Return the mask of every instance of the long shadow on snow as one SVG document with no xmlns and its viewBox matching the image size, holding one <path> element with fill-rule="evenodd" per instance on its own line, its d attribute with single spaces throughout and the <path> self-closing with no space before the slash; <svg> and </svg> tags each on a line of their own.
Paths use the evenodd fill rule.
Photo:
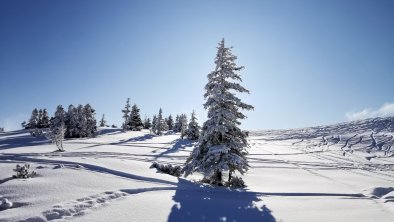
<svg viewBox="0 0 394 222">
<path fill-rule="evenodd" d="M 127 140 L 121 140 L 118 142 L 109 143 L 112 145 L 118 145 L 130 142 L 136 142 L 145 141 L 151 139 L 155 137 L 155 135 L 149 134 L 144 134 L 146 135 L 135 137 L 133 137 Z"/>
<path fill-rule="evenodd" d="M 20 147 L 32 146 L 41 145 L 49 143 L 49 141 L 44 137 L 34 137 L 28 134 L 27 135 L 19 136 L 15 136 L 3 138 L 0 137 L 0 150 L 2 150 Z"/>
<path fill-rule="evenodd" d="M 255 221 L 274 222 L 276 221 L 271 212 L 265 205 L 260 209 L 254 205 L 254 202 L 262 201 L 258 197 L 258 193 L 230 190 L 223 188 L 200 187 L 199 185 L 183 179 L 179 179 L 175 194 L 172 199 L 177 203 L 172 208 L 172 209 L 167 221 L 186 221 L 190 222 L 199 221 L 246 221 L 251 222 Z"/>
<path fill-rule="evenodd" d="M 57 164 L 72 165 L 74 166 L 79 165 L 83 167 L 88 170 L 103 173 L 111 174 L 117 176 L 134 180 L 142 181 L 161 184 L 174 185 L 178 185 L 173 182 L 160 179 L 143 176 L 112 169 L 91 164 L 71 161 L 59 160 L 42 159 L 23 156 L 19 154 L 8 154 L 6 155 L 0 155 L 0 162 L 3 160 L 19 161 L 24 162 L 31 162 L 41 164 Z M 6 161 L 9 162 L 11 161 Z"/>
<path fill-rule="evenodd" d="M 156 160 L 161 157 L 166 156 L 169 154 L 177 152 L 181 150 L 185 150 L 186 148 L 191 147 L 195 144 L 195 141 L 190 140 L 186 139 L 182 139 L 181 138 L 177 139 L 170 143 L 174 143 L 174 145 L 172 147 L 157 155 L 155 159 Z"/>
<path fill-rule="evenodd" d="M 99 129 L 101 130 L 97 131 L 97 135 L 107 135 L 105 134 L 111 135 L 118 134 L 123 132 L 122 129 L 114 128 L 107 128 L 103 129 Z"/>
</svg>

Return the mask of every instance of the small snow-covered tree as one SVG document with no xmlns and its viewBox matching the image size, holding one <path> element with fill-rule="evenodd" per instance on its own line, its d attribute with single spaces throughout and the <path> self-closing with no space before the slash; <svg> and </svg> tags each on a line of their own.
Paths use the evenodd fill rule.
<svg viewBox="0 0 394 222">
<path fill-rule="evenodd" d="M 86 137 L 92 137 L 97 131 L 97 122 L 95 118 L 95 110 L 89 105 L 91 104 L 86 104 L 83 109 L 83 115 L 85 119 L 85 125 L 86 123 L 85 131 L 83 136 Z"/>
<path fill-rule="evenodd" d="M 21 127 L 25 129 L 29 128 L 28 127 L 28 123 L 27 125 L 26 121 L 24 121 L 21 123 Z"/>
<path fill-rule="evenodd" d="M 64 151 L 63 144 L 64 135 L 66 130 L 65 126 L 66 114 L 62 106 L 60 105 L 59 105 L 56 110 L 54 117 L 51 119 L 50 124 L 50 128 L 48 134 L 47 134 L 49 139 L 54 143 L 55 143 L 59 151 Z"/>
<path fill-rule="evenodd" d="M 166 118 L 165 117 L 163 121 L 163 125 L 162 128 L 163 126 L 163 131 L 168 131 L 169 129 L 168 123 L 167 125 L 168 119 Z"/>
<path fill-rule="evenodd" d="M 76 122 L 74 133 L 73 137 L 80 138 L 85 137 L 85 133 L 87 130 L 87 125 L 85 116 L 84 112 L 84 108 L 82 104 L 79 104 L 76 108 L 74 113 Z"/>
<path fill-rule="evenodd" d="M 166 123 L 163 118 L 162 110 L 160 107 L 159 112 L 159 113 L 156 120 L 155 133 L 155 134 L 160 135 L 162 134 L 162 132 L 167 130 L 168 128 L 167 124 Z"/>
<path fill-rule="evenodd" d="M 181 136 L 182 140 L 186 134 L 187 129 L 188 125 L 188 120 L 186 114 L 181 114 L 179 118 L 180 124 L 180 128 Z"/>
<path fill-rule="evenodd" d="M 49 117 L 48 114 L 47 109 L 44 108 L 43 111 L 41 120 L 41 124 L 42 128 L 48 128 L 50 123 L 49 121 Z"/>
<path fill-rule="evenodd" d="M 145 115 L 144 124 L 144 129 L 149 129 L 153 126 L 152 125 L 149 117 L 148 119 Z"/>
<path fill-rule="evenodd" d="M 169 115 L 167 119 L 168 130 L 173 130 L 174 126 L 174 123 L 172 115 Z"/>
<path fill-rule="evenodd" d="M 151 132 L 154 134 L 156 134 L 157 120 L 157 118 L 155 114 L 152 119 L 152 123 Z"/>
<path fill-rule="evenodd" d="M 191 115 L 191 118 L 189 123 L 188 128 L 186 132 L 187 138 L 191 140 L 197 140 L 199 138 L 200 132 L 200 126 L 198 124 L 196 116 L 194 109 Z"/>
<path fill-rule="evenodd" d="M 29 118 L 28 128 L 33 129 L 38 127 L 39 121 L 39 113 L 37 108 L 33 109 L 30 119 Z"/>
<path fill-rule="evenodd" d="M 140 110 L 136 104 L 135 103 L 132 107 L 130 115 L 128 124 L 130 129 L 134 131 L 139 131 L 143 128 L 143 124 L 140 115 Z"/>
<path fill-rule="evenodd" d="M 43 111 L 42 109 L 39 109 L 38 114 L 37 128 L 43 128 L 42 125 Z"/>
<path fill-rule="evenodd" d="M 123 130 L 125 131 L 129 129 L 128 126 L 129 128 L 128 122 L 129 124 L 130 112 L 130 98 L 127 98 L 127 101 L 124 109 L 122 110 L 124 122 L 122 126 L 123 126 Z"/>
<path fill-rule="evenodd" d="M 99 124 L 100 127 L 105 127 L 106 125 L 105 114 L 103 114 Z"/>
<path fill-rule="evenodd" d="M 248 170 L 248 163 L 246 157 L 248 144 L 247 139 L 247 135 L 239 128 L 240 124 L 240 120 L 247 118 L 240 110 L 252 110 L 253 106 L 246 104 L 236 97 L 235 92 L 242 93 L 249 93 L 249 91 L 239 84 L 242 80 L 239 73 L 244 67 L 238 67 L 235 63 L 236 57 L 232 52 L 231 48 L 225 47 L 224 38 L 219 44 L 215 62 L 216 66 L 215 70 L 208 74 L 208 82 L 205 87 L 206 92 L 204 95 L 206 101 L 203 107 L 208 110 L 208 118 L 203 125 L 201 135 L 198 143 L 187 160 L 184 169 L 186 176 L 191 174 L 196 171 L 204 173 L 205 179 L 209 179 L 210 183 L 215 184 L 222 185 L 222 174 L 224 170 L 229 172 L 229 184 L 230 184 L 233 172 L 237 171 L 243 174 Z"/>
<path fill-rule="evenodd" d="M 178 115 L 176 115 L 175 121 L 173 129 L 174 132 L 179 132 L 181 131 L 181 127 L 180 116 Z"/>
<path fill-rule="evenodd" d="M 66 129 L 65 137 L 67 138 L 71 138 L 76 137 L 78 129 L 77 128 L 78 121 L 77 110 L 71 103 L 68 107 L 68 110 L 65 115 L 66 115 L 65 125 L 67 126 Z"/>
</svg>

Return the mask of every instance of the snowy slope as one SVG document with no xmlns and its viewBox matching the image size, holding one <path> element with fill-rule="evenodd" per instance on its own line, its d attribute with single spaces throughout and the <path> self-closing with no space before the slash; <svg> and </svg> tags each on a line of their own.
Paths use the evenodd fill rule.
<svg viewBox="0 0 394 222">
<path fill-rule="evenodd" d="M 248 160 L 252 167 L 244 178 L 248 186 L 245 190 L 232 190 L 199 185 L 190 181 L 201 177 L 197 174 L 190 178 L 178 178 L 159 173 L 149 167 L 154 160 L 161 163 L 183 164 L 194 144 L 187 140 L 180 140 L 178 134 L 169 134 L 161 136 L 151 136 L 148 131 L 124 133 L 116 129 L 102 129 L 96 138 L 65 140 L 64 145 L 66 153 L 53 152 L 56 147 L 44 139 L 31 137 L 26 131 L 0 133 L 0 198 L 6 198 L 14 204 L 10 209 L 0 209 L 0 221 L 48 221 L 55 220 L 88 221 L 394 221 L 394 160 L 392 152 L 393 119 L 386 118 L 294 130 L 251 132 Z M 13 169 L 17 163 L 29 163 L 40 176 L 30 179 L 12 179 Z M 356 143 L 361 136 L 361 142 Z"/>
</svg>

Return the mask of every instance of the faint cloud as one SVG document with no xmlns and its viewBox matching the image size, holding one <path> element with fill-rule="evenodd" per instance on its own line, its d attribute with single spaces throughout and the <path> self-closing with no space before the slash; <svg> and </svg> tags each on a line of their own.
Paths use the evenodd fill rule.
<svg viewBox="0 0 394 222">
<path fill-rule="evenodd" d="M 10 116 L 4 119 L 1 124 L 0 127 L 4 127 L 4 130 L 7 131 L 11 131 L 21 129 L 21 123 L 28 120 L 28 115 L 24 114 L 15 114 L 17 115 Z"/>
<path fill-rule="evenodd" d="M 379 117 L 385 117 L 394 116 L 394 103 L 386 103 L 378 109 L 376 110 L 369 108 L 363 109 L 362 111 L 356 112 L 350 112 L 346 113 L 346 116 L 348 120 L 357 120 L 370 118 Z"/>
</svg>

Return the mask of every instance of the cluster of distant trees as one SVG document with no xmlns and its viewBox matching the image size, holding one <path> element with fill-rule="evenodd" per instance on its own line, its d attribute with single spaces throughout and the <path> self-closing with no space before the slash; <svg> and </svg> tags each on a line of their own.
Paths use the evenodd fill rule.
<svg viewBox="0 0 394 222">
<path fill-rule="evenodd" d="M 33 109 L 31 116 L 28 123 L 23 122 L 22 125 L 25 129 L 32 129 L 30 130 L 48 128 L 52 130 L 63 125 L 64 137 L 69 138 L 73 138 L 92 137 L 97 130 L 95 115 L 95 110 L 88 104 L 84 105 L 86 106 L 81 105 L 75 106 L 70 104 L 66 112 L 61 105 L 57 106 L 56 112 L 52 118 L 49 118 L 48 114 L 46 109 L 42 109 L 38 110 L 37 108 Z"/>
<path fill-rule="evenodd" d="M 180 132 L 183 139 L 186 135 L 188 139 L 194 140 L 198 139 L 200 131 L 200 126 L 198 125 L 194 110 L 191 116 L 191 121 L 188 125 L 188 120 L 186 114 L 176 115 L 175 122 L 171 114 L 167 117 L 163 117 L 163 112 L 161 108 L 159 109 L 159 113 L 153 116 L 152 121 L 148 118 L 146 116 L 143 122 L 140 115 L 140 110 L 135 103 L 132 107 L 130 104 L 130 98 L 128 98 L 125 106 L 122 110 L 123 116 L 124 121 L 121 128 L 125 131 L 139 131 L 143 129 L 150 129 L 152 133 L 158 135 L 162 135 L 166 131 Z"/>
<path fill-rule="evenodd" d="M 48 128 L 50 123 L 50 120 L 48 114 L 47 109 L 39 109 L 39 111 L 37 108 L 33 109 L 31 116 L 27 124 L 25 121 L 22 123 L 22 127 L 26 129 L 31 129 L 40 128 L 38 129 L 44 128 Z"/>
</svg>

